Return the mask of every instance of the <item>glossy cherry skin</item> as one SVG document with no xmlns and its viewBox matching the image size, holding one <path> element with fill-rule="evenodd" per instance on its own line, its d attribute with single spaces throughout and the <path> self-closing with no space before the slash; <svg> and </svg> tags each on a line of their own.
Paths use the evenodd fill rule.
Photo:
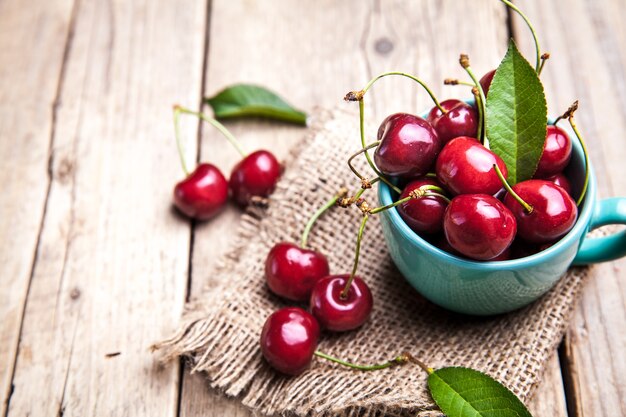
<svg viewBox="0 0 626 417">
<path fill-rule="evenodd" d="M 373 298 L 369 288 L 362 279 L 356 276 L 352 282 L 346 298 L 342 299 L 341 294 L 349 278 L 348 274 L 342 275 L 330 275 L 318 281 L 312 290 L 310 301 L 310 310 L 317 319 L 322 327 L 332 331 L 346 331 L 354 329 L 362 325 L 370 315 L 373 305 Z"/>
<path fill-rule="evenodd" d="M 174 204 L 180 211 L 189 217 L 201 220 L 206 220 L 211 218 L 218 214 L 227 202 L 228 194 L 228 185 L 224 176 L 218 168 L 211 164 L 204 163 L 197 166 L 198 167 L 183 180 L 176 184 L 174 191 Z"/>
<path fill-rule="evenodd" d="M 479 81 L 480 84 L 483 90 L 485 97 L 487 97 L 490 87 L 492 81 L 496 71 L 495 69 L 486 73 Z"/>
<path fill-rule="evenodd" d="M 292 243 L 282 242 L 273 246 L 268 255 L 265 262 L 265 275 L 268 286 L 273 293 L 282 297 L 295 301 L 308 301 L 313 287 L 318 280 L 329 274 L 329 267 L 327 259 L 322 253 L 302 248 Z"/>
<path fill-rule="evenodd" d="M 436 131 L 442 143 L 446 143 L 452 139 L 460 136 L 477 137 L 478 118 L 475 108 L 462 101 L 454 99 L 450 99 L 439 103 L 447 112 L 443 115 L 437 106 L 433 107 L 429 113 L 427 119 L 432 125 Z"/>
<path fill-rule="evenodd" d="M 292 375 L 298 375 L 308 368 L 316 348 L 320 332 L 320 328 L 316 319 L 309 313 L 301 308 L 293 307 L 287 307 L 276 311 L 267 318 L 262 330 L 260 341 L 262 354 L 270 365 L 275 369 L 285 374 Z"/>
<path fill-rule="evenodd" d="M 537 169 L 534 176 L 536 178 L 545 178 L 560 172 L 566 167 L 570 160 L 572 151 L 572 144 L 570 139 L 566 132 L 557 126 L 552 125 L 548 125 L 547 130 L 547 134 L 542 155 L 539 161 Z"/>
<path fill-rule="evenodd" d="M 243 158 L 232 170 L 230 178 L 229 185 L 233 198 L 240 206 L 244 206 L 248 205 L 253 197 L 268 197 L 274 190 L 277 182 L 281 174 L 281 165 L 270 151 L 260 150 L 252 153 Z"/>
<path fill-rule="evenodd" d="M 566 176 L 562 173 L 558 173 L 556 174 L 546 178 L 546 180 L 554 183 L 562 188 L 571 196 L 571 185 L 569 181 Z"/>
<path fill-rule="evenodd" d="M 397 206 L 398 213 L 409 227 L 418 234 L 423 233 L 432 234 L 441 231 L 443 226 L 443 216 L 448 203 L 440 197 L 432 196 L 425 196 L 412 199 Z M 407 184 L 399 198 L 402 199 L 408 197 L 412 191 L 426 185 L 442 186 L 437 180 L 430 178 L 420 178 Z"/>
<path fill-rule="evenodd" d="M 478 142 L 475 138 L 465 137 L 459 137 L 452 140 L 445 145 L 437 159 L 435 171 L 438 179 L 450 191 L 455 194 L 472 194 L 476 193 L 495 194 L 502 188 L 502 184 L 493 167 L 496 163 L 505 177 L 509 174 L 504 162 L 501 158 Z"/>
<path fill-rule="evenodd" d="M 444 218 L 444 230 L 446 238 L 452 247 L 462 254 L 470 258 L 478 260 L 490 260 L 497 257 L 507 250 L 515 238 L 517 228 L 515 218 L 509 209 L 501 202 L 491 195 L 479 194 L 463 194 L 453 198 L 446 211 Z"/>
<path fill-rule="evenodd" d="M 549 181 L 543 180 L 527 180 L 514 185 L 513 190 L 527 203 L 534 209 L 529 215 L 524 207 L 510 195 L 505 196 L 504 203 L 514 214 L 518 225 L 518 236 L 526 241 L 534 243 L 545 243 L 555 241 L 567 233 L 575 224 L 578 213 L 576 204 L 564 189 Z"/>
<path fill-rule="evenodd" d="M 441 149 L 442 143 L 433 127 L 426 120 L 414 115 L 403 113 L 398 113 L 387 117 L 379 127 L 377 136 L 380 143 L 374 153 L 374 160 L 379 170 L 385 175 L 407 179 L 414 178 L 425 174 L 429 171 Z"/>
</svg>

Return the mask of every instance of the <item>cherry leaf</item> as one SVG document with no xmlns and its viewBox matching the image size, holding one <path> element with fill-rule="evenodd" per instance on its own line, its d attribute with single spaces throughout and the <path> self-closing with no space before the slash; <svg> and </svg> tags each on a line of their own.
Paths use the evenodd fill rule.
<svg viewBox="0 0 626 417">
<path fill-rule="evenodd" d="M 428 384 L 432 397 L 443 412 L 449 417 L 532 417 L 529 411 L 515 395 L 503 385 L 489 376 L 476 370 L 460 367 L 448 367 L 435 370 L 428 376 Z"/>
<path fill-rule="evenodd" d="M 204 99 L 213 109 L 216 118 L 221 119 L 244 117 L 257 117 L 282 121 L 302 125 L 306 125 L 306 114 L 303 112 L 294 108 L 273 92 L 263 87 L 249 84 L 236 84 L 223 90 L 212 97 Z"/>
<path fill-rule="evenodd" d="M 501 157 L 507 165 L 508 173 L 508 180 L 511 185 L 532 178 L 542 153 L 547 131 L 547 105 L 543 87 L 535 70 L 519 52 L 513 40 L 510 40 L 507 52 L 493 78 L 486 101 L 486 132 L 490 149 Z"/>
</svg>

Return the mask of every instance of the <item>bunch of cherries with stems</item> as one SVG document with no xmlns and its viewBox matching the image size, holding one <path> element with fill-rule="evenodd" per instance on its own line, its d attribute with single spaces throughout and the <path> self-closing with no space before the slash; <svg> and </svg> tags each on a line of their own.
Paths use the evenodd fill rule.
<svg viewBox="0 0 626 417">
<path fill-rule="evenodd" d="M 207 220 L 216 216 L 224 207 L 228 199 L 229 194 L 239 206 L 244 207 L 252 203 L 260 203 L 274 191 L 276 184 L 282 173 L 281 165 L 273 154 L 266 150 L 258 150 L 249 154 L 245 151 L 239 142 L 226 127 L 216 120 L 200 112 L 196 112 L 180 106 L 174 105 L 174 122 L 177 146 L 182 168 L 187 177 L 175 185 L 174 192 L 174 205 L 183 213 L 189 217 L 199 220 Z M 215 165 L 208 163 L 200 163 L 191 173 L 188 169 L 185 160 L 180 138 L 179 120 L 181 114 L 191 115 L 209 123 L 224 135 L 243 158 L 232 169 L 229 182 Z"/>
<path fill-rule="evenodd" d="M 310 301 L 310 313 L 299 307 L 282 308 L 268 317 L 261 333 L 261 351 L 270 365 L 285 374 L 297 375 L 308 367 L 314 355 L 343 365 L 362 370 L 376 370 L 408 362 L 416 363 L 429 374 L 433 370 L 406 352 L 385 363 L 373 365 L 358 365 L 335 358 L 316 350 L 321 326 L 332 331 L 352 330 L 365 322 L 372 307 L 372 295 L 364 281 L 356 276 L 363 233 L 369 216 L 395 207 L 410 228 L 433 244 L 455 255 L 478 261 L 501 261 L 526 256 L 549 247 L 573 228 L 589 182 L 587 150 L 573 118 L 578 101 L 548 127 L 541 156 L 533 178 L 511 186 L 506 182 L 507 168 L 502 158 L 489 149 L 485 131 L 486 98 L 496 70 L 489 71 L 479 81 L 471 68 L 468 55 L 462 54 L 459 61 L 473 82 L 446 79 L 445 84 L 472 86 L 474 105 L 454 99 L 439 102 L 428 86 L 419 78 L 403 72 L 386 72 L 372 79 L 362 90 L 349 92 L 344 100 L 359 102 L 361 149 L 348 159 L 348 165 L 361 182 L 361 188 L 350 198 L 339 193 L 313 215 L 304 230 L 301 246 L 283 242 L 274 246 L 267 257 L 265 273 L 268 286 L 275 294 L 294 301 Z M 357 237 L 353 267 L 350 275 L 328 275 L 328 264 L 324 255 L 306 248 L 307 237 L 316 219 L 334 204 L 346 207 L 355 204 L 363 214 Z M 366 144 L 364 128 L 364 96 L 377 80 L 392 75 L 407 77 L 423 87 L 435 104 L 426 119 L 407 113 L 389 115 L 380 125 L 375 143 Z M 586 170 L 584 183 L 576 203 L 571 196 L 571 186 L 563 171 L 571 159 L 572 143 L 566 132 L 556 125 L 562 119 L 568 120 L 584 151 Z M 399 196 L 395 202 L 385 206 L 371 208 L 361 195 L 379 180 L 391 187 Z M 549 54 L 541 54 L 534 29 L 524 14 L 507 0 L 500 0 L 522 16 L 532 32 L 537 54 L 536 73 L 541 73 Z M 355 168 L 351 161 L 363 153 L 376 178 L 368 179 Z M 375 148 L 373 160 L 367 151 Z"/>
</svg>

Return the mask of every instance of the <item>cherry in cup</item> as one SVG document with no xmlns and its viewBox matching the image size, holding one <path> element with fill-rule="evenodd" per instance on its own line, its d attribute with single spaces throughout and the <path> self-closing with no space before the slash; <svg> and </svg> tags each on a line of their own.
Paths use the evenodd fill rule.
<svg viewBox="0 0 626 417">
<path fill-rule="evenodd" d="M 432 195 L 424 195 L 401 203 L 397 208 L 399 214 L 408 226 L 417 233 L 433 234 L 441 231 L 443 226 L 443 217 L 448 203 L 442 196 Z M 410 182 L 404 188 L 399 198 L 401 200 L 409 197 L 411 193 L 425 186 L 430 186 L 443 191 L 442 186 L 437 180 L 433 178 L 423 177 Z"/>
<path fill-rule="evenodd" d="M 559 127 L 554 125 L 548 125 L 546 138 L 542 154 L 536 171 L 533 177 L 542 179 L 554 175 L 563 171 L 570 161 L 572 150 L 572 144 L 571 140 L 565 131 Z"/>
<path fill-rule="evenodd" d="M 476 137 L 478 128 L 478 116 L 474 107 L 460 100 L 454 99 L 450 99 L 441 102 L 440 105 L 447 112 L 443 113 L 439 107 L 434 106 L 429 113 L 427 119 L 433 126 L 437 133 L 441 142 L 446 143 L 452 139 L 461 136 Z"/>
</svg>

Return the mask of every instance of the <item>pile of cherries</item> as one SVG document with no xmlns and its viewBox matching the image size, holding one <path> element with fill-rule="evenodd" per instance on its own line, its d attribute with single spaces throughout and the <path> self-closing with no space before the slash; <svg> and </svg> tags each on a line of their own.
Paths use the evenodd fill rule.
<svg viewBox="0 0 626 417">
<path fill-rule="evenodd" d="M 309 302 L 309 312 L 299 307 L 286 307 L 275 312 L 268 317 L 263 328 L 260 341 L 262 353 L 271 366 L 287 375 L 297 375 L 308 367 L 316 350 L 317 343 L 321 328 L 334 332 L 341 332 L 356 329 L 366 321 L 372 311 L 373 299 L 370 289 L 362 279 L 354 274 L 331 275 L 327 258 L 321 252 L 305 248 L 308 232 L 315 221 L 323 212 L 335 204 L 343 195 L 338 194 L 313 215 L 306 228 L 300 246 L 289 242 L 281 242 L 274 245 L 267 256 L 265 263 L 265 277 L 268 287 L 274 294 L 293 302 Z"/>
<path fill-rule="evenodd" d="M 179 106 L 174 106 L 174 115 L 178 149 L 182 166 L 187 177 L 175 185 L 174 192 L 174 205 L 186 216 L 199 220 L 207 220 L 213 218 L 224 208 L 230 194 L 233 199 L 239 206 L 244 207 L 251 203 L 267 197 L 273 192 L 282 172 L 281 166 L 275 156 L 267 150 L 260 150 L 247 154 L 231 133 L 219 122 L 205 115 Z M 178 125 L 178 118 L 181 113 L 193 115 L 208 122 L 220 130 L 239 152 L 243 157 L 232 169 L 229 182 L 216 165 L 208 163 L 200 163 L 191 173 L 187 170 L 180 144 Z"/>
<path fill-rule="evenodd" d="M 399 214 L 409 227 L 432 244 L 455 255 L 483 261 L 504 260 L 530 255 L 551 245 L 568 232 L 576 222 L 578 212 L 576 204 L 570 195 L 571 187 L 563 171 L 568 164 L 572 153 L 572 143 L 565 131 L 554 125 L 548 126 L 542 155 L 533 179 L 520 182 L 511 187 L 506 183 L 507 167 L 500 157 L 480 143 L 477 138 L 478 120 L 476 108 L 460 100 L 447 100 L 432 108 L 426 119 L 402 112 L 387 117 L 378 129 L 379 144 L 374 153 L 375 164 L 385 176 L 395 178 L 404 186 L 398 200 L 406 200 L 397 206 Z M 494 72 L 492 70 L 481 79 L 482 88 L 487 92 Z M 415 193 L 421 189 L 437 190 L 437 193 Z"/>
</svg>

